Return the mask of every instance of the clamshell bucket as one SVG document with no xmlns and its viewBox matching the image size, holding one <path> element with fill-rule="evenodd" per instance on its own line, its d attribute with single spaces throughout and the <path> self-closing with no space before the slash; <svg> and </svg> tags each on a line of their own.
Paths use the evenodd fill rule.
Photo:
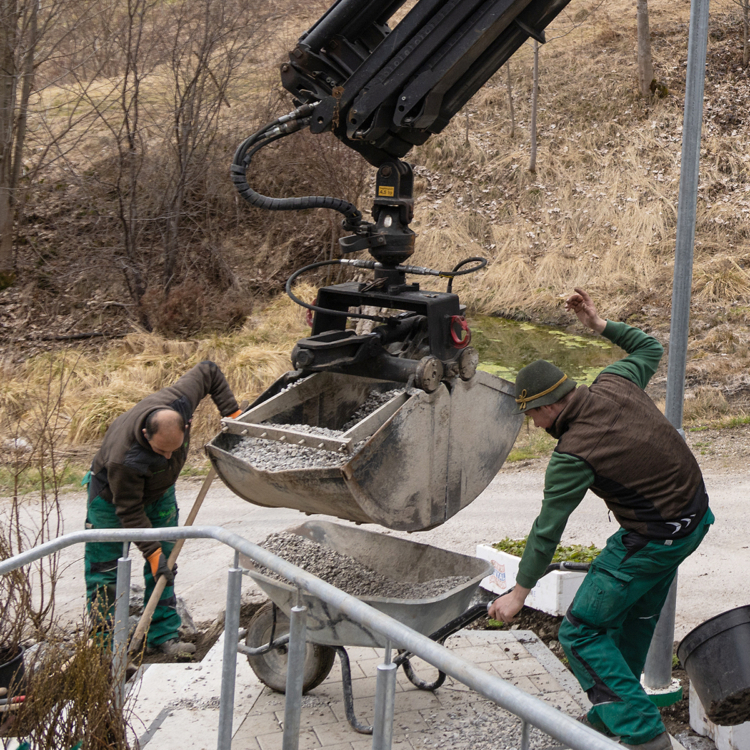
<svg viewBox="0 0 750 750">
<path fill-rule="evenodd" d="M 395 382 L 329 372 L 316 373 L 283 389 L 290 375 L 284 376 L 237 419 L 222 419 L 223 431 L 206 446 L 211 462 L 224 483 L 243 499 L 260 506 L 291 508 L 310 514 L 324 514 L 359 523 L 375 523 L 390 529 L 413 531 L 425 530 L 442 524 L 476 498 L 497 473 L 511 449 L 524 417 L 513 413 L 515 404 L 512 384 L 481 371 L 468 381 L 457 380 L 448 388 L 443 382 L 432 394 Z M 284 442 L 289 450 L 303 449 L 314 458 L 303 465 L 293 460 L 271 468 L 259 458 L 265 444 Z M 383 404 L 357 422 L 351 418 L 375 394 L 381 394 Z"/>
</svg>

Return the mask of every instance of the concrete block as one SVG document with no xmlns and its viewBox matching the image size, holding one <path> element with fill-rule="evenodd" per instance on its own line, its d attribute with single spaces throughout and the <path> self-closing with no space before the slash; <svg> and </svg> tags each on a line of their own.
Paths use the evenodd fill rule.
<svg viewBox="0 0 750 750">
<path fill-rule="evenodd" d="M 584 572 L 554 571 L 540 579 L 526 600 L 527 606 L 552 615 L 564 615 L 572 601 L 574 596 L 585 576 Z M 495 549 L 489 544 L 479 544 L 476 549 L 476 556 L 491 562 L 494 568 L 493 573 L 481 581 L 480 585 L 487 590 L 499 594 L 504 593 L 515 584 L 518 568 L 521 558 Z"/>
<path fill-rule="evenodd" d="M 307 729 L 312 727 L 336 722 L 337 718 L 331 707 L 327 706 L 305 707 L 303 706 L 300 713 L 300 728 Z M 284 718 L 284 710 L 275 713 L 275 719 L 278 727 L 282 729 Z"/>
<path fill-rule="evenodd" d="M 143 748 L 148 744 L 161 750 L 181 750 L 192 745 L 183 738 L 181 720 L 195 732 L 200 725 L 201 738 L 213 736 L 213 747 L 218 736 L 219 703 L 224 639 L 223 634 L 200 663 L 192 664 L 179 663 L 150 665 L 141 675 L 140 679 L 130 688 L 137 696 L 132 704 L 133 726 Z M 237 664 L 233 721 L 233 733 L 237 730 L 263 690 L 245 658 L 239 655 Z M 165 727 L 177 727 L 174 734 L 163 731 Z M 160 700 L 154 702 L 153 695 L 158 695 Z"/>
<path fill-rule="evenodd" d="M 428 730 L 428 725 L 423 716 L 424 709 L 421 711 L 405 711 L 394 715 L 394 719 L 393 726 L 394 736 L 401 736 L 407 733 L 423 732 Z"/>
<path fill-rule="evenodd" d="M 432 692 L 414 689 L 397 694 L 395 698 L 394 712 L 396 715 L 407 712 L 415 711 L 419 711 L 430 708 L 440 708 L 441 704 L 437 694 Z"/>
<path fill-rule="evenodd" d="M 510 679 L 524 676 L 545 674 L 545 669 L 539 662 L 532 658 L 522 659 L 514 661 L 504 661 L 492 664 L 492 669 L 496 672 L 504 679 Z"/>
<path fill-rule="evenodd" d="M 234 739 L 245 738 L 250 736 L 255 737 L 282 731 L 282 723 L 279 719 L 277 714 L 269 713 L 257 713 L 251 711 L 235 734 Z"/>
<path fill-rule="evenodd" d="M 345 721 L 343 722 L 318 726 L 313 730 L 321 746 L 325 748 L 356 740 L 363 736 L 358 734 Z M 363 717 L 358 716 L 358 720 L 363 723 Z M 373 741 L 370 739 L 370 746 Z"/>
<path fill-rule="evenodd" d="M 261 750 L 282 750 L 283 740 L 283 733 L 275 733 L 256 737 Z M 308 730 L 299 732 L 299 739 L 298 750 L 316 750 L 321 747 L 321 743 L 313 731 Z"/>
<path fill-rule="evenodd" d="M 541 674 L 539 675 L 533 675 L 529 677 L 531 681 L 541 693 L 551 693 L 561 691 L 562 687 L 550 674 Z"/>
</svg>

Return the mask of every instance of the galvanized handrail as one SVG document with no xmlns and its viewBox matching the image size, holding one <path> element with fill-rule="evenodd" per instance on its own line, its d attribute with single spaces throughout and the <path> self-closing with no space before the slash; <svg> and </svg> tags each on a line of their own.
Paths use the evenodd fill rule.
<svg viewBox="0 0 750 750">
<path fill-rule="evenodd" d="M 242 571 L 239 566 L 239 553 L 245 555 L 319 598 L 354 621 L 387 637 L 393 647 L 407 650 L 522 719 L 522 750 L 528 749 L 529 724 L 535 726 L 573 750 L 615 750 L 619 745 L 588 727 L 502 679 L 455 655 L 449 649 L 240 536 L 218 526 L 149 529 L 85 530 L 67 534 L 1 562 L 0 576 L 74 544 L 102 542 L 156 541 L 195 538 L 211 538 L 235 549 L 234 565 L 229 571 L 219 723 L 218 750 L 231 750 L 235 674 L 237 657 L 237 638 L 226 637 L 230 633 L 238 633 Z M 296 750 L 301 705 L 306 611 L 300 599 L 291 614 L 284 739 L 283 750 Z M 383 664 L 378 667 L 378 674 L 373 735 L 373 750 L 387 750 L 391 747 L 395 672 L 389 646 Z M 122 636 L 127 621 L 125 595 L 120 595 L 115 610 L 115 647 L 124 652 Z M 117 573 L 129 579 L 129 558 L 123 557 Z M 120 581 L 117 591 L 128 591 L 129 581 Z"/>
</svg>

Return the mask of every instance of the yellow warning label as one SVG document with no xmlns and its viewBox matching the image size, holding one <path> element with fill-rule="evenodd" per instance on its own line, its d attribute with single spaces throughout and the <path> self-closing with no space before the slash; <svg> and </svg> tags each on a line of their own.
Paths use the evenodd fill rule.
<svg viewBox="0 0 750 750">
<path fill-rule="evenodd" d="M 379 186 L 378 191 L 378 195 L 384 197 L 394 197 L 394 187 L 388 186 Z"/>
</svg>

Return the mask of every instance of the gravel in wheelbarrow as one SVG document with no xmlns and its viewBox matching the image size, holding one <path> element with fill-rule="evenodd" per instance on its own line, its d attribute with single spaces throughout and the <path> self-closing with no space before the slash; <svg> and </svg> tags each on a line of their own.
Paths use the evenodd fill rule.
<svg viewBox="0 0 750 750">
<path fill-rule="evenodd" d="M 420 582 L 398 581 L 374 570 L 350 556 L 338 552 L 327 546 L 290 532 L 279 532 L 271 535 L 262 543 L 262 547 L 347 593 L 357 597 L 380 597 L 409 600 L 422 599 L 438 596 L 471 580 L 471 576 L 451 576 Z M 256 570 L 274 580 L 286 580 L 264 567 Z"/>
<path fill-rule="evenodd" d="M 323 521 L 309 521 L 299 526 L 271 536 L 263 545 L 275 554 L 372 606 L 424 635 L 429 635 L 466 611 L 481 580 L 491 572 L 491 566 L 484 560 L 393 536 Z M 334 646 L 363 646 L 384 647 L 387 639 L 365 626 L 351 620 L 316 597 L 303 591 L 302 596 L 308 611 L 308 637 L 311 642 Z M 297 587 L 267 570 L 259 568 L 245 558 L 243 564 L 249 574 L 276 605 L 288 615 L 297 598 Z"/>
</svg>

